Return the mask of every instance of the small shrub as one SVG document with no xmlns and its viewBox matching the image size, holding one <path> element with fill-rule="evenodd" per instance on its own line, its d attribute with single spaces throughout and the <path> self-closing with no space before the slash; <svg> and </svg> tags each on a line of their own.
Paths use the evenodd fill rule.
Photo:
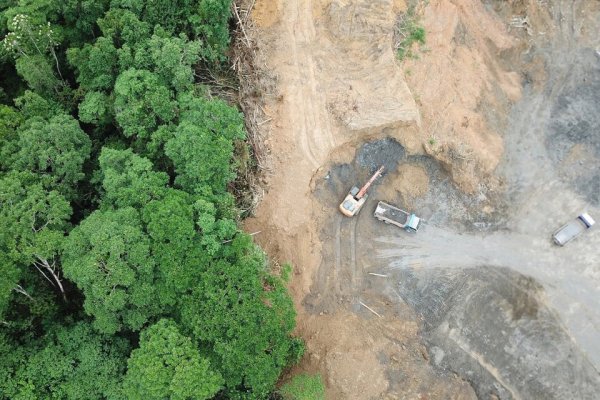
<svg viewBox="0 0 600 400">
<path fill-rule="evenodd" d="M 325 400 L 325 388 L 323 380 L 320 374 L 311 375 L 307 374 L 301 374 L 296 376 L 289 382 L 281 387 L 279 391 L 284 400 Z"/>
<path fill-rule="evenodd" d="M 414 26 L 410 33 L 409 37 L 413 42 L 417 42 L 421 44 L 425 44 L 425 31 L 423 27 L 419 26 Z"/>
<path fill-rule="evenodd" d="M 414 8 L 411 8 L 404 14 L 400 16 L 395 30 L 395 46 L 398 58 L 402 60 L 408 57 L 415 57 L 411 50 L 414 44 L 417 43 L 421 45 L 424 45 L 426 41 L 426 33 L 424 28 L 419 25 L 418 18 L 415 13 Z"/>
</svg>

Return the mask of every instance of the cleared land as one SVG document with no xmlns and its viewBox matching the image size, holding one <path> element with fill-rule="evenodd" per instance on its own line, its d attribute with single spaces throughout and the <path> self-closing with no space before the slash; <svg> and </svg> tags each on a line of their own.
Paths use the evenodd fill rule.
<svg viewBox="0 0 600 400">
<path fill-rule="evenodd" d="M 299 333 L 307 340 L 308 354 L 299 369 L 324 373 L 330 398 L 364 399 L 381 398 L 470 398 L 533 399 L 593 398 L 600 389 L 600 229 L 595 229 L 561 249 L 551 244 L 551 232 L 583 210 L 600 217 L 600 38 L 600 3 L 585 1 L 518 1 L 432 0 L 416 9 L 428 34 L 427 47 L 415 58 L 398 64 L 392 48 L 396 15 L 406 10 L 403 1 L 288 1 L 257 1 L 253 14 L 267 64 L 277 77 L 276 91 L 264 95 L 264 110 L 272 119 L 264 128 L 272 156 L 264 199 L 247 226 L 273 257 L 294 263 L 295 275 L 292 289 L 299 311 Z M 352 185 L 362 182 L 382 163 L 388 172 L 372 190 L 368 204 L 357 218 L 346 219 L 337 212 L 337 206 Z M 423 216 L 427 223 L 415 236 L 378 222 L 371 216 L 378 198 Z"/>
</svg>

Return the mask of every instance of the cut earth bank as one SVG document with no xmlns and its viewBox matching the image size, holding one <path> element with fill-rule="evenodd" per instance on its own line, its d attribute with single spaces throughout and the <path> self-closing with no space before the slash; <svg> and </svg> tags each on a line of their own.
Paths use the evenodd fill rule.
<svg viewBox="0 0 600 400">
<path fill-rule="evenodd" d="M 270 154 L 264 167 L 265 195 L 246 227 L 275 260 L 293 263 L 295 273 L 291 287 L 298 312 L 298 333 L 307 341 L 307 356 L 295 371 L 322 372 L 326 382 L 328 398 L 337 399 L 489 399 L 592 399 L 600 390 L 600 230 L 596 229 L 562 249 L 551 245 L 551 231 L 583 209 L 600 216 L 600 37 L 600 1 L 523 0 L 432 0 L 413 4 L 427 33 L 427 44 L 416 52 L 419 57 L 399 63 L 393 50 L 394 32 L 408 7 L 402 0 L 255 0 L 248 34 L 258 43 L 257 55 L 276 79 L 274 90 L 263 89 L 261 99 L 266 122 L 259 124 Z M 414 237 L 372 219 L 375 199 L 385 200 L 420 214 L 428 223 Z M 337 213 L 337 205 L 351 186 L 364 181 L 382 163 L 388 172 L 371 191 L 370 199 L 359 217 L 347 219 Z"/>
</svg>

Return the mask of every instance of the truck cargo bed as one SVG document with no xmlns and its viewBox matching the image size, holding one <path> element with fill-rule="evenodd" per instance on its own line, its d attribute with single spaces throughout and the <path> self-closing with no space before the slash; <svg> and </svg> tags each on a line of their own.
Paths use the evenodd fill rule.
<svg viewBox="0 0 600 400">
<path fill-rule="evenodd" d="M 377 205 L 374 215 L 375 218 L 386 223 L 390 223 L 406 230 L 415 232 L 418 230 L 420 223 L 420 219 L 415 215 L 407 212 L 382 201 L 379 201 Z"/>
</svg>

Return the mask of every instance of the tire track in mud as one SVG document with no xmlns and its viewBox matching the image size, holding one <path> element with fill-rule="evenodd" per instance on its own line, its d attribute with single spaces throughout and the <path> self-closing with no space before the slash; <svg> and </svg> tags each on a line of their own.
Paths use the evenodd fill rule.
<svg viewBox="0 0 600 400">
<path fill-rule="evenodd" d="M 343 296 L 357 291 L 361 288 L 362 282 L 362 271 L 359 271 L 356 252 L 357 232 L 357 221 L 356 217 L 349 219 L 337 214 L 333 220 L 335 234 L 334 241 L 334 260 L 335 270 L 328 276 L 330 284 L 326 285 L 330 288 L 335 286 L 336 294 Z"/>
<path fill-rule="evenodd" d="M 522 400 L 522 397 L 520 396 L 518 391 L 503 378 L 499 370 L 487 361 L 483 355 L 470 348 L 469 344 L 462 340 L 456 332 L 451 329 L 448 333 L 448 337 L 466 354 L 470 356 L 473 360 L 495 379 L 503 388 L 509 392 L 514 400 Z"/>
<path fill-rule="evenodd" d="M 341 267 L 341 216 L 337 214 L 334 220 L 335 230 L 335 237 L 334 241 L 335 245 L 334 252 L 334 270 L 331 276 L 331 280 L 335 286 L 335 282 L 338 282 L 338 278 Z M 336 286 L 336 290 L 340 290 L 340 288 Z"/>
<path fill-rule="evenodd" d="M 284 2 L 284 13 L 289 14 L 289 18 L 293 21 L 286 30 L 287 36 L 282 42 L 289 44 L 291 52 L 291 63 L 293 71 L 291 79 L 296 81 L 288 94 L 289 114 L 295 128 L 299 134 L 295 137 L 303 153 L 315 169 L 320 167 L 335 144 L 331 130 L 326 104 L 323 94 L 318 91 L 319 84 L 316 77 L 316 71 L 314 49 L 317 48 L 316 42 L 316 31 L 313 23 L 312 8 L 312 1 L 290 1 Z"/>
<path fill-rule="evenodd" d="M 349 226 L 350 230 L 349 241 L 350 263 L 350 267 L 352 272 L 350 286 L 353 292 L 359 291 L 362 286 L 362 271 L 359 270 L 356 258 L 356 243 L 357 245 L 356 235 L 358 220 L 356 215 L 350 222 Z"/>
</svg>

